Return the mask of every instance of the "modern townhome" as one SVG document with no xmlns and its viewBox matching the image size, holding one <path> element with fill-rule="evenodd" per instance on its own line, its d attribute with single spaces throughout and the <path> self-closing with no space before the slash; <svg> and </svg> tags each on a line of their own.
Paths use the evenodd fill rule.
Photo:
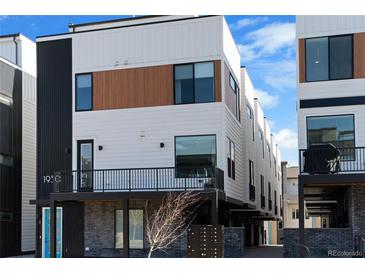
<svg viewBox="0 0 365 274">
<path fill-rule="evenodd" d="M 331 251 L 345 251 L 354 252 L 364 250 L 365 224 L 365 171 L 364 148 L 365 144 L 364 131 L 365 77 L 364 49 L 365 43 L 365 16 L 298 16 L 296 26 L 297 46 L 298 50 L 297 59 L 298 76 L 297 80 L 299 145 L 299 235 L 301 256 L 331 256 Z M 317 229 L 304 228 L 304 205 L 309 216 L 320 216 L 322 220 L 322 229 Z M 285 233 L 284 239 L 290 241 L 295 232 Z M 287 250 L 287 255 L 294 255 L 292 251 L 288 245 Z"/>
<path fill-rule="evenodd" d="M 286 168 L 285 172 L 283 168 L 283 175 L 285 179 L 283 186 L 283 212 L 282 219 L 284 228 L 299 228 L 299 216 L 298 193 L 298 182 L 299 168 L 296 166 L 290 166 Z M 305 209 L 305 228 L 320 228 L 323 226 L 325 227 L 329 220 L 325 218 L 321 219 L 319 215 L 313 214 L 309 215 L 306 206 Z"/>
<path fill-rule="evenodd" d="M 35 251 L 35 206 L 29 203 L 36 198 L 36 73 L 36 44 L 21 34 L 0 36 L 0 257 L 19 255 Z"/>
<path fill-rule="evenodd" d="M 75 25 L 70 24 L 68 33 L 37 37 L 38 109 L 37 199 L 33 201 L 37 206 L 37 257 L 87 257 L 120 256 L 131 257 L 146 256 L 145 217 L 158 207 L 168 192 L 197 191 L 206 199 L 198 209 L 192 224 L 244 227 L 248 244 L 259 244 L 263 219 L 280 219 L 280 153 L 257 101 L 253 96 L 253 88 L 245 69 L 240 67 L 240 55 L 223 16 L 147 16 Z"/>
</svg>

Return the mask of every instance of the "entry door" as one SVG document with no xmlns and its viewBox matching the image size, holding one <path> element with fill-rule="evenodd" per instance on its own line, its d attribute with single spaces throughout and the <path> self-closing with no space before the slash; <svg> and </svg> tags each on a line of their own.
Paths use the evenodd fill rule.
<svg viewBox="0 0 365 274">
<path fill-rule="evenodd" d="M 79 169 L 78 178 L 78 191 L 88 191 L 88 192 L 93 190 L 93 140 L 80 140 L 82 141 L 78 141 L 78 171 Z"/>
<path fill-rule="evenodd" d="M 50 246 L 50 209 L 49 207 L 45 207 L 43 208 L 42 209 L 42 257 L 45 258 L 49 258 L 51 257 Z M 62 220 L 63 214 L 62 207 L 57 207 L 56 212 L 56 257 L 61 259 L 62 255 Z"/>
</svg>

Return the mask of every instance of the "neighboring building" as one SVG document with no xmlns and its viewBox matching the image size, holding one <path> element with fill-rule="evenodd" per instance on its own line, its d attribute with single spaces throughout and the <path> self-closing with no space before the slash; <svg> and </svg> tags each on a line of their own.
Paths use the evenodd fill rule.
<svg viewBox="0 0 365 274">
<path fill-rule="evenodd" d="M 34 200 L 36 196 L 36 47 L 34 43 L 20 34 L 0 36 L 0 257 L 13 256 L 35 251 L 35 206 L 29 204 L 30 200 Z"/>
<path fill-rule="evenodd" d="M 365 39 L 365 16 L 297 16 L 296 31 L 298 53 L 297 58 L 298 75 L 297 80 L 298 111 L 299 161 L 299 220 L 300 228 L 299 233 L 300 245 L 307 246 L 306 252 L 311 256 L 328 256 L 328 251 L 333 250 L 349 251 L 364 250 L 365 224 L 365 166 L 364 153 L 365 139 L 364 135 L 365 73 L 364 53 Z M 304 205 L 306 205 L 308 216 L 321 216 L 323 229 L 304 229 Z M 290 242 L 293 237 L 298 237 L 297 232 L 291 230 L 285 233 L 284 241 L 288 241 L 287 255 L 293 255 L 290 251 Z M 328 146 L 332 144 L 335 148 Z"/>
<path fill-rule="evenodd" d="M 298 183 L 299 167 L 286 167 L 286 180 L 284 180 L 283 193 L 284 200 L 283 201 L 284 206 L 283 209 L 283 228 L 299 228 L 299 216 L 298 193 Z M 305 223 L 306 228 L 321 228 L 321 221 L 320 217 L 319 217 L 314 214 L 308 215 L 310 214 L 306 214 Z"/>
<path fill-rule="evenodd" d="M 128 256 L 145 256 L 146 241 L 143 227 L 146 201 L 150 201 L 148 212 L 157 207 L 168 191 L 200 191 L 207 200 L 198 210 L 194 223 L 246 227 L 246 244 L 251 245 L 262 243 L 263 219 L 280 219 L 279 201 L 281 197 L 281 184 L 280 153 L 257 101 L 253 97 L 253 88 L 245 69 L 240 67 L 240 55 L 223 16 L 149 16 L 70 26 L 70 33 L 37 37 L 38 69 L 38 145 L 37 212 L 37 257 Z"/>
</svg>

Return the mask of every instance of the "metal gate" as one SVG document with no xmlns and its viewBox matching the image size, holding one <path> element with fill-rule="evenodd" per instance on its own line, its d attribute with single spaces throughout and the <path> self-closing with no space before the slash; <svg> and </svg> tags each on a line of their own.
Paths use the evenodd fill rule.
<svg viewBox="0 0 365 274">
<path fill-rule="evenodd" d="M 224 258 L 224 227 L 221 225 L 193 225 L 188 228 L 188 258 Z"/>
</svg>

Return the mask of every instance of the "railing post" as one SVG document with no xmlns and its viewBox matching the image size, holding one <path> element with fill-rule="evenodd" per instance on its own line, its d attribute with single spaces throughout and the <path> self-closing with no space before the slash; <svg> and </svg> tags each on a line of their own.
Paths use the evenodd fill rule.
<svg viewBox="0 0 365 274">
<path fill-rule="evenodd" d="M 128 180 L 128 184 L 129 188 L 128 186 L 129 191 L 131 191 L 131 169 L 129 169 L 129 173 L 128 177 L 129 176 Z"/>
<path fill-rule="evenodd" d="M 102 190 L 104 193 L 105 189 L 105 184 L 104 186 L 105 180 L 105 175 L 104 171 L 106 170 L 102 170 L 102 187 L 103 185 Z"/>
<path fill-rule="evenodd" d="M 157 167 L 156 172 L 156 189 L 158 192 L 159 188 L 159 181 L 158 183 L 159 178 L 158 173 L 159 169 Z"/>
</svg>

